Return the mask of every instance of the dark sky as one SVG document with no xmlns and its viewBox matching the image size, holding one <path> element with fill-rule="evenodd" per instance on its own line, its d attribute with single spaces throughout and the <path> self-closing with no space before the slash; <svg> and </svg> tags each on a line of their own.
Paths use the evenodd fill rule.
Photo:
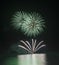
<svg viewBox="0 0 59 65">
<path fill-rule="evenodd" d="M 8 49 L 10 49 L 8 48 L 14 44 L 14 43 L 18 43 L 16 42 L 20 40 L 20 39 L 24 39 L 27 40 L 32 39 L 28 37 L 23 35 L 24 34 L 20 31 L 17 31 L 13 29 L 13 28 L 10 24 L 11 19 L 13 14 L 17 11 L 22 10 L 28 12 L 34 12 L 34 11 L 43 14 L 41 15 L 45 18 L 46 24 L 46 29 L 43 34 L 39 36 L 38 34 L 38 37 L 35 38 L 39 40 L 38 41 L 44 40 L 46 43 L 48 51 L 59 51 L 58 48 L 59 48 L 59 44 L 57 43 L 59 43 L 58 38 L 59 40 L 58 33 L 59 35 L 58 26 L 58 6 L 57 2 L 48 2 L 50 1 L 45 2 L 33 1 L 10 1 L 6 2 L 8 1 L 4 1 L 2 2 L 1 2 L 0 6 L 1 4 L 1 19 L 0 23 L 1 27 L 0 28 L 1 28 L 0 35 L 0 39 L 1 37 L 0 41 L 1 39 L 0 44 L 1 52 L 3 53 Z"/>
<path fill-rule="evenodd" d="M 58 26 L 59 28 L 58 21 L 58 15 L 59 17 L 58 13 L 59 11 L 58 10 L 59 6 L 58 8 L 58 3 L 56 2 L 52 2 L 46 1 L 48 2 L 42 1 L 42 2 L 31 0 L 33 1 L 7 1 L 9 2 L 5 1 L 0 2 L 0 8 L 1 6 L 0 11 L 1 11 L 0 14 L 1 12 L 0 17 L 1 15 L 0 23 L 0 27 L 1 25 L 0 30 L 0 54 L 3 55 L 8 51 L 10 47 L 13 47 L 11 46 L 16 44 L 14 43 L 18 43 L 16 42 L 20 40 L 21 39 L 28 40 L 32 39 L 24 35 L 23 34 L 21 31 L 17 31 L 13 29 L 13 28 L 10 24 L 11 19 L 13 14 L 17 11 L 22 10 L 28 12 L 34 12 L 34 11 L 43 14 L 41 15 L 45 18 L 46 24 L 46 29 L 43 34 L 39 36 L 39 35 L 35 38 L 39 41 L 44 40 L 45 41 L 47 46 L 46 45 L 48 53 L 49 51 L 52 52 L 59 52 L 59 31 L 57 30 L 59 30 Z"/>
<path fill-rule="evenodd" d="M 0 35 L 1 39 L 1 42 L 0 40 L 2 47 L 4 44 L 4 49 L 6 46 L 6 48 L 10 45 L 15 42 L 17 42 L 17 40 L 21 39 L 25 39 L 26 37 L 26 39 L 28 38 L 21 33 L 23 32 L 18 31 L 18 33 L 15 29 L 14 31 L 12 26 L 11 28 L 10 22 L 13 14 L 17 11 L 22 10 L 28 12 L 26 11 L 30 12 L 34 12 L 34 11 L 43 14 L 41 15 L 45 18 L 46 24 L 46 29 L 43 34 L 35 38 L 37 38 L 41 40 L 45 40 L 50 51 L 52 50 L 53 51 L 58 51 L 58 31 L 59 33 L 57 24 L 58 22 L 58 9 L 57 5 L 58 7 L 57 2 L 54 3 L 50 2 L 46 1 L 48 2 L 44 2 L 32 1 L 9 1 L 11 2 L 3 1 L 5 2 L 1 2 L 1 22 L 0 20 L 1 26 L 1 37 Z M 3 50 L 3 47 L 2 48 Z"/>
</svg>

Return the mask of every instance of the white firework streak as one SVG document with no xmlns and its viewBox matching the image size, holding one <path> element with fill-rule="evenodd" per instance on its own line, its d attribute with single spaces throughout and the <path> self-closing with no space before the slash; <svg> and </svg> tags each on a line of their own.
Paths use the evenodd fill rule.
<svg viewBox="0 0 59 65">
<path fill-rule="evenodd" d="M 41 44 L 45 41 L 43 41 L 39 42 L 40 43 L 36 46 L 36 50 Z"/>
<path fill-rule="evenodd" d="M 21 45 L 18 45 L 18 47 L 20 47 L 26 50 L 31 53 L 32 52 L 25 47 Z"/>
<path fill-rule="evenodd" d="M 29 42 L 27 40 L 26 42 L 28 45 L 31 50 L 31 46 Z"/>
<path fill-rule="evenodd" d="M 18 45 L 20 47 L 31 53 L 33 53 L 39 50 L 39 49 L 41 49 L 42 47 L 46 46 L 45 44 L 42 44 L 43 43 L 43 41 L 40 41 L 38 45 L 36 45 L 36 39 L 35 40 L 32 39 L 32 45 L 30 45 L 30 43 L 28 41 L 26 41 L 25 42 L 23 40 L 19 41 L 24 44 L 25 46 L 22 46 L 22 45 Z M 25 46 L 27 46 L 25 47 Z"/>
<path fill-rule="evenodd" d="M 34 37 L 39 34 L 45 29 L 42 28 L 45 28 L 45 24 L 44 20 L 39 13 L 34 13 L 36 12 L 30 13 L 28 13 L 22 11 L 16 12 L 15 16 L 14 14 L 12 20 L 12 24 L 16 30 L 19 30 L 20 29 L 25 35 L 30 36 L 34 36 Z"/>
<path fill-rule="evenodd" d="M 22 40 L 19 42 L 21 42 L 30 50 L 31 50 L 29 46 Z"/>
</svg>

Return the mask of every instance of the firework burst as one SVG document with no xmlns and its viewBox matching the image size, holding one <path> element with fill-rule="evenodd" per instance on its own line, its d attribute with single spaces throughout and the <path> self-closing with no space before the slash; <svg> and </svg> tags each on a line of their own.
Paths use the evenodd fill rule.
<svg viewBox="0 0 59 65">
<path fill-rule="evenodd" d="M 43 47 L 47 45 L 43 44 L 41 44 L 45 41 L 41 41 L 37 44 L 36 45 L 36 40 L 33 40 L 32 38 L 32 45 L 29 45 L 31 44 L 27 41 L 20 40 L 22 41 L 19 41 L 25 45 L 26 46 L 20 45 L 17 46 L 20 47 L 24 49 L 30 53 L 34 53 Z"/>
<path fill-rule="evenodd" d="M 20 28 L 22 32 L 23 31 L 24 34 L 28 36 L 34 36 L 34 37 L 42 32 L 44 27 L 45 27 L 44 23 L 44 19 L 37 13 L 32 12 L 34 13 L 29 13 L 23 12 L 19 11 L 21 12 L 15 12 L 17 13 L 13 16 L 12 21 L 12 23 L 15 29 L 19 30 Z"/>
</svg>

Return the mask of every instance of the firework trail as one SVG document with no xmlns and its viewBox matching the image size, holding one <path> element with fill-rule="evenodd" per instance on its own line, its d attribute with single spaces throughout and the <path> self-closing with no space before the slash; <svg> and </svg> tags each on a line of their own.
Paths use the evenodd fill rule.
<svg viewBox="0 0 59 65">
<path fill-rule="evenodd" d="M 30 43 L 28 41 L 26 41 L 25 42 L 22 40 L 20 42 L 23 43 L 25 46 L 22 46 L 22 45 L 18 45 L 18 47 L 20 47 L 31 53 L 33 53 L 37 51 L 43 47 L 47 45 L 42 44 L 43 43 L 43 41 L 40 42 L 39 43 L 38 45 L 36 45 L 36 40 L 34 40 L 32 39 L 32 45 L 30 45 Z M 26 46 L 26 47 L 25 47 Z"/>
</svg>

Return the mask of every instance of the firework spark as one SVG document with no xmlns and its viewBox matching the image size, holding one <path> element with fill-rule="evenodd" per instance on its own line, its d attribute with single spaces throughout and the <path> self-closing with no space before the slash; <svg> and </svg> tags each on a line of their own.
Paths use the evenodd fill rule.
<svg viewBox="0 0 59 65">
<path fill-rule="evenodd" d="M 34 13 L 29 13 L 23 12 L 19 11 L 21 12 L 15 12 L 17 13 L 13 16 L 12 21 L 13 26 L 18 30 L 21 29 L 21 32 L 22 30 L 24 34 L 28 36 L 34 36 L 34 37 L 43 31 L 44 26 L 45 27 L 44 23 L 45 24 L 44 20 L 41 16 L 40 14 L 36 13 L 32 12 Z"/>
<path fill-rule="evenodd" d="M 44 42 L 42 41 L 38 43 L 38 45 L 36 45 L 36 40 L 34 40 L 32 39 L 32 45 L 30 45 L 30 43 L 28 41 L 26 41 L 25 42 L 22 40 L 20 42 L 23 43 L 25 46 L 22 46 L 22 45 L 18 45 L 18 47 L 20 47 L 26 50 L 26 51 L 28 51 L 29 53 L 33 53 L 39 50 L 40 49 L 45 46 L 45 44 L 42 44 Z M 25 46 L 27 46 L 25 47 Z"/>
</svg>

